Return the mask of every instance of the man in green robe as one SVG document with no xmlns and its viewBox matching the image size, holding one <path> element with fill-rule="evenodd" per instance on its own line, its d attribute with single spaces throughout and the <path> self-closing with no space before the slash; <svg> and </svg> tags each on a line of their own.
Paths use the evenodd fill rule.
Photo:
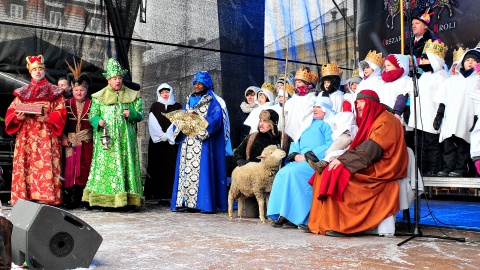
<svg viewBox="0 0 480 270">
<path fill-rule="evenodd" d="M 92 162 L 87 184 L 83 194 L 83 201 L 88 202 L 90 206 L 95 206 L 116 208 L 130 206 L 137 208 L 144 206 L 144 199 L 141 178 L 141 173 L 137 141 L 137 128 L 136 124 L 142 120 L 144 113 L 142 106 L 142 101 L 138 96 L 138 92 L 124 86 L 122 80 L 127 71 L 122 69 L 117 59 L 110 58 L 107 63 L 106 71 L 103 75 L 108 79 L 108 86 L 92 95 L 92 103 L 89 115 L 89 119 L 93 128 L 93 139 L 94 145 Z M 102 145 L 102 138 L 109 136 L 110 140 L 107 148 L 104 140 Z"/>
</svg>

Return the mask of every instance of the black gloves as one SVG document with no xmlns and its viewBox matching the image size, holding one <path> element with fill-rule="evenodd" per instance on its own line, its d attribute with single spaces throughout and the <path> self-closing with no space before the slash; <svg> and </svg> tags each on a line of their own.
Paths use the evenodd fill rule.
<svg viewBox="0 0 480 270">
<path fill-rule="evenodd" d="M 290 162 L 295 160 L 295 156 L 299 154 L 298 152 L 293 152 L 287 156 L 286 160 Z"/>
<path fill-rule="evenodd" d="M 237 166 L 239 167 L 243 166 L 248 163 L 248 161 L 244 159 L 241 159 L 237 160 Z"/>
<path fill-rule="evenodd" d="M 435 130 L 439 130 L 441 124 L 444 116 L 445 107 L 446 106 L 442 103 L 441 102 L 438 108 L 436 116 L 433 123 L 433 126 Z"/>
<path fill-rule="evenodd" d="M 316 156 L 312 151 L 309 151 L 304 154 L 306 160 L 309 161 L 309 160 L 313 162 L 319 162 L 319 160 Z"/>
<path fill-rule="evenodd" d="M 476 114 L 474 117 L 474 121 L 472 126 L 470 130 L 468 131 L 471 132 L 472 132 L 475 126 L 478 119 L 478 117 Z"/>
</svg>

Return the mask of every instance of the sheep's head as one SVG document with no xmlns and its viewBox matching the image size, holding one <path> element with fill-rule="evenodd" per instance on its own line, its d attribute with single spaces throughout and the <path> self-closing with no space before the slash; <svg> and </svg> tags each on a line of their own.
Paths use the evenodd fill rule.
<svg viewBox="0 0 480 270">
<path fill-rule="evenodd" d="M 278 147 L 274 145 L 269 145 L 271 146 L 268 146 L 263 150 L 261 155 L 256 158 L 263 160 L 267 158 L 268 157 L 273 158 L 278 162 L 279 162 L 286 156 L 286 152 L 280 149 L 278 149 Z"/>
</svg>

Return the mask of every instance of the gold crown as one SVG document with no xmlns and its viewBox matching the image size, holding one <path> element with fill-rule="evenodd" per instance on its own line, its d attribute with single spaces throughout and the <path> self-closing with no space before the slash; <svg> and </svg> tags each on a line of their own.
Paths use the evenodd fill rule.
<svg viewBox="0 0 480 270">
<path fill-rule="evenodd" d="M 453 51 L 453 62 L 455 62 L 459 61 L 462 55 L 466 53 L 465 52 L 469 51 L 469 48 L 464 49 L 461 47 L 459 47 L 459 48 Z"/>
<path fill-rule="evenodd" d="M 27 65 L 26 65 L 29 71 L 29 74 L 35 68 L 41 68 L 45 69 L 44 63 L 44 59 L 42 55 L 37 55 L 39 56 L 28 56 L 26 57 Z"/>
<path fill-rule="evenodd" d="M 307 82 L 310 83 L 316 84 L 317 81 L 318 83 L 318 74 L 316 74 L 308 68 L 306 67 L 304 67 L 298 70 L 297 71 L 294 78 L 295 80 L 299 79 Z"/>
<path fill-rule="evenodd" d="M 352 74 L 352 78 L 358 78 L 356 77 L 361 78 L 360 74 L 359 76 L 359 72 L 358 69 L 354 69 Z"/>
<path fill-rule="evenodd" d="M 270 83 L 264 83 L 263 85 L 262 83 L 261 89 L 263 90 L 267 90 L 274 94 L 275 96 L 276 92 L 276 89 L 274 85 Z"/>
<path fill-rule="evenodd" d="M 426 43 L 424 47 L 423 53 L 431 53 L 438 56 L 443 59 L 445 56 L 448 49 L 445 45 L 445 43 L 440 42 L 437 40 L 432 41 L 430 38 Z"/>
<path fill-rule="evenodd" d="M 369 52 L 365 58 L 365 61 L 369 61 L 376 65 L 377 66 L 381 68 L 383 64 L 383 60 L 382 53 L 377 53 L 376 50 L 372 50 L 374 51 L 369 51 Z"/>
<path fill-rule="evenodd" d="M 332 75 L 341 77 L 343 73 L 339 67 L 335 64 L 328 64 L 322 66 L 322 77 L 328 76 L 332 76 Z"/>
<path fill-rule="evenodd" d="M 294 88 L 293 85 L 292 85 L 288 83 L 287 83 L 285 87 L 285 91 L 289 94 L 290 97 L 293 96 L 294 92 Z"/>
</svg>

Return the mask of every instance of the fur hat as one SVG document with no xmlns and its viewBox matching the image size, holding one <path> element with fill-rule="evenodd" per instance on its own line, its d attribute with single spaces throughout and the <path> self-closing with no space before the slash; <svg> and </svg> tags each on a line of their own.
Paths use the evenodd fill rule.
<svg viewBox="0 0 480 270">
<path fill-rule="evenodd" d="M 278 126 L 279 116 L 277 112 L 275 110 L 271 109 L 265 109 L 267 110 L 263 110 L 260 112 L 259 119 L 266 121 L 269 123 L 272 129 L 272 133 L 275 135 L 279 134 L 278 133 Z"/>
<path fill-rule="evenodd" d="M 37 55 L 39 56 L 27 56 L 26 59 L 27 63 L 26 67 L 28 68 L 30 74 L 34 68 L 43 68 L 45 71 L 44 60 L 44 59 L 42 55 Z"/>
<path fill-rule="evenodd" d="M 74 58 L 74 67 L 73 67 L 65 60 L 71 72 L 67 76 L 68 85 L 73 89 L 74 87 L 78 86 L 82 86 L 86 89 L 88 90 L 88 89 L 91 84 L 91 78 L 85 72 L 81 73 L 82 63 L 82 58 L 77 66 L 77 63 Z"/>
</svg>

